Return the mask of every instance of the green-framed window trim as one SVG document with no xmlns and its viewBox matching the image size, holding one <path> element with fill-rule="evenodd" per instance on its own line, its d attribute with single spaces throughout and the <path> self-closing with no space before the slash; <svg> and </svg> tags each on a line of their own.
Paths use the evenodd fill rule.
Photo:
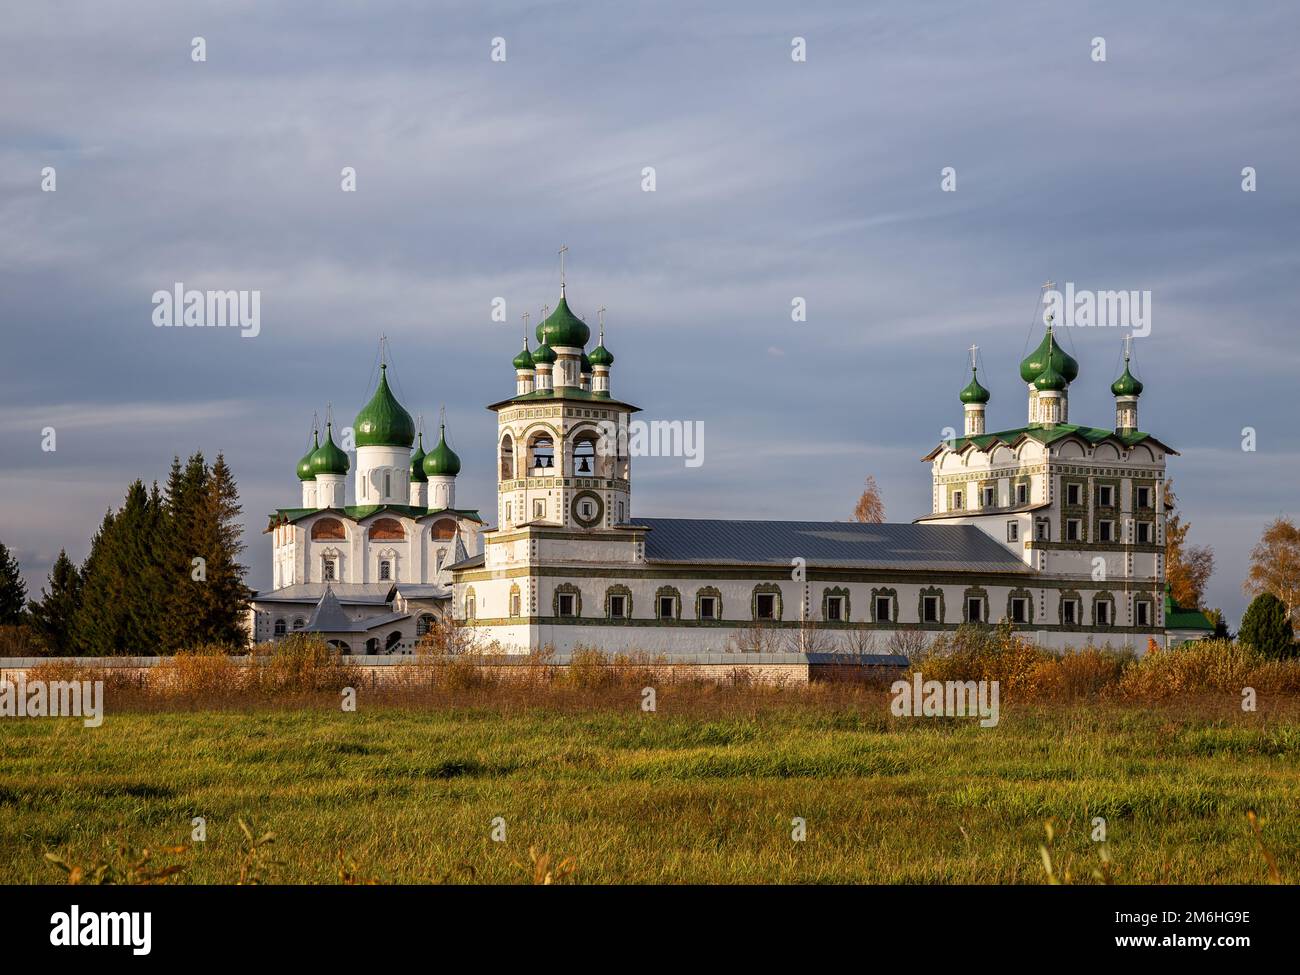
<svg viewBox="0 0 1300 975">
<path fill-rule="evenodd" d="M 608 587 L 605 592 L 604 601 L 604 615 L 608 620 L 624 622 L 630 621 L 633 616 L 633 601 L 631 589 L 625 585 L 617 584 Z M 625 598 L 625 613 L 621 616 L 614 616 L 611 609 L 611 600 L 612 596 L 621 596 Z"/>
<path fill-rule="evenodd" d="M 656 619 L 665 619 L 680 620 L 682 604 L 680 590 L 673 586 L 661 586 L 656 591 L 654 603 L 654 615 Z M 670 596 L 673 600 L 673 614 L 669 617 L 665 617 L 662 613 L 661 600 Z"/>
<path fill-rule="evenodd" d="M 898 597 L 896 588 L 880 587 L 882 588 L 872 588 L 871 593 L 870 615 L 873 623 L 898 623 Z M 890 598 L 890 614 L 888 620 L 879 620 L 877 609 L 877 601 L 881 598 Z"/>
<path fill-rule="evenodd" d="M 1033 594 L 1026 588 L 1016 588 L 1009 591 L 1007 598 L 1005 619 L 1016 625 L 1030 625 L 1034 624 L 1035 610 Z M 1017 599 L 1024 599 L 1026 607 L 1026 618 L 1021 621 L 1014 620 L 1013 603 Z"/>
<path fill-rule="evenodd" d="M 1091 612 L 1090 619 L 1091 627 L 1095 628 L 1100 625 L 1110 628 L 1116 627 L 1116 601 L 1112 592 L 1104 590 L 1095 594 L 1091 602 Z M 1097 607 L 1101 604 L 1109 604 L 1109 620 L 1106 624 L 1098 624 L 1097 619 Z"/>
<path fill-rule="evenodd" d="M 783 616 L 782 593 L 780 586 L 774 583 L 759 583 L 753 587 L 751 595 L 751 618 L 754 622 L 765 623 L 780 622 Z M 758 612 L 758 599 L 760 595 L 774 595 L 774 615 L 770 618 L 760 618 Z"/>
<path fill-rule="evenodd" d="M 944 624 L 946 620 L 944 590 L 937 587 L 925 587 L 918 592 L 917 619 L 922 625 Z M 936 598 L 937 619 L 927 620 L 924 615 L 926 597 Z"/>
<path fill-rule="evenodd" d="M 582 617 L 582 590 L 577 586 L 570 583 L 561 583 L 555 587 L 553 595 L 553 616 L 562 619 L 573 619 Z M 561 595 L 574 595 L 574 616 L 562 616 L 559 609 Z"/>
<path fill-rule="evenodd" d="M 963 593 L 962 602 L 962 621 L 969 623 L 988 623 L 989 610 L 987 590 L 982 587 L 975 586 L 966 588 Z M 969 606 L 971 600 L 980 600 L 980 611 L 977 619 L 970 619 Z"/>
<path fill-rule="evenodd" d="M 833 625 L 851 622 L 852 618 L 851 613 L 851 597 L 849 588 L 836 586 L 824 588 L 821 603 L 821 621 Z M 830 599 L 839 597 L 843 598 L 843 611 L 841 620 L 831 620 L 829 614 Z"/>
<path fill-rule="evenodd" d="M 706 586 L 697 590 L 695 598 L 695 619 L 700 622 L 706 624 L 720 623 L 724 616 L 723 601 L 721 592 L 717 587 Z M 713 619 L 707 619 L 701 616 L 701 606 L 703 598 L 710 598 L 714 599 L 715 613 Z"/>
</svg>

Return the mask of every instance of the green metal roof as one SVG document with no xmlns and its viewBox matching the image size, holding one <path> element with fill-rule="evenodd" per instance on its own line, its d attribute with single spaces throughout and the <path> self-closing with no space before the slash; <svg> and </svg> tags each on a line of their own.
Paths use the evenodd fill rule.
<svg viewBox="0 0 1300 975">
<path fill-rule="evenodd" d="M 401 446 L 410 449 L 415 439 L 415 425 L 411 416 L 398 402 L 390 390 L 386 376 L 387 364 L 381 364 L 381 374 L 378 387 L 368 404 L 358 413 L 354 425 L 356 446 Z"/>
<path fill-rule="evenodd" d="M 422 430 L 418 436 L 418 443 L 411 457 L 409 468 L 410 474 L 410 481 L 415 482 L 426 482 L 427 478 L 423 470 L 423 462 L 426 456 L 423 449 Z"/>
<path fill-rule="evenodd" d="M 318 431 L 313 430 L 313 444 L 299 461 L 297 467 L 297 476 L 300 481 L 314 480 L 315 474 L 311 466 L 312 457 L 314 453 L 319 447 L 319 442 Z"/>
<path fill-rule="evenodd" d="M 340 515 L 359 522 L 377 513 L 385 511 L 417 520 L 423 520 L 440 516 L 451 515 L 482 523 L 482 519 L 476 509 L 456 509 L 448 508 L 432 510 L 414 506 L 389 504 L 378 504 L 374 505 L 351 505 L 340 508 L 278 508 L 269 516 L 271 525 L 286 523 L 294 523 L 313 515 L 325 513 Z"/>
<path fill-rule="evenodd" d="M 1011 446 L 1026 437 L 1047 446 L 1068 437 L 1077 437 L 1091 444 L 1096 444 L 1108 439 L 1118 442 L 1127 447 L 1149 440 L 1168 453 L 1177 455 L 1177 452 L 1149 433 L 1138 431 L 1117 432 L 1113 430 L 1070 424 L 1060 424 L 1050 425 L 1036 424 L 1003 431 L 942 441 L 940 446 L 946 445 L 953 450 L 959 450 L 970 444 L 985 452 L 999 443 Z M 925 459 L 930 459 L 937 454 L 940 448 L 936 447 Z"/>
<path fill-rule="evenodd" d="M 979 383 L 976 370 L 972 367 L 972 380 L 959 394 L 960 401 L 965 404 L 987 404 L 990 399 L 990 392 Z"/>
<path fill-rule="evenodd" d="M 332 423 L 327 423 L 327 435 L 326 442 L 313 452 L 311 460 L 313 475 L 344 475 L 348 473 L 349 467 L 349 460 L 346 453 L 333 442 L 332 435 Z"/>
<path fill-rule="evenodd" d="M 1215 627 L 1201 610 L 1183 608 L 1174 603 L 1167 585 L 1165 596 L 1165 629 L 1214 631 Z"/>
<path fill-rule="evenodd" d="M 426 476 L 455 476 L 460 472 L 461 462 L 457 454 L 446 444 L 444 423 L 440 427 L 440 438 L 438 444 L 425 457 L 423 463 L 423 469 Z"/>
<path fill-rule="evenodd" d="M 552 347 L 564 347 L 585 348 L 590 336 L 590 328 L 570 310 L 563 291 L 555 310 L 542 322 L 537 326 L 536 335 L 539 342 L 544 342 Z"/>
<path fill-rule="evenodd" d="M 1076 380 L 1079 370 L 1078 362 L 1061 348 L 1059 344 L 1054 342 L 1053 330 L 1049 325 L 1040 344 L 1020 363 L 1020 375 L 1024 382 L 1031 383 L 1047 368 L 1050 349 L 1050 363 L 1058 373 L 1062 375 L 1067 383 Z"/>
</svg>

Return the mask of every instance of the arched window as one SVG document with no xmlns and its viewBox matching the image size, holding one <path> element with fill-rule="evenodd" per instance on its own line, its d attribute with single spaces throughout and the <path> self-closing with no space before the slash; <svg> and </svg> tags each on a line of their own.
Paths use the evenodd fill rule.
<svg viewBox="0 0 1300 975">
<path fill-rule="evenodd" d="M 286 620 L 283 618 L 277 618 L 274 622 L 274 636 L 278 638 L 285 636 L 287 631 L 286 624 Z"/>
<path fill-rule="evenodd" d="M 529 469 L 532 474 L 545 474 L 554 472 L 554 441 L 549 433 L 537 433 L 529 443 Z"/>
<path fill-rule="evenodd" d="M 417 637 L 422 637 L 428 634 L 434 624 L 435 620 L 434 616 L 430 614 L 421 614 L 417 620 L 416 633 Z"/>
<path fill-rule="evenodd" d="M 574 444 L 573 455 L 573 476 L 580 476 L 592 477 L 599 476 L 597 469 L 597 453 L 596 449 L 597 439 L 596 435 L 588 432 L 579 435 Z"/>
<path fill-rule="evenodd" d="M 321 518 L 312 525 L 311 532 L 311 540 L 344 540 L 346 536 L 344 525 L 340 520 L 333 518 Z"/>
<path fill-rule="evenodd" d="M 402 639 L 402 635 L 400 631 L 394 629 L 387 637 L 385 643 L 385 652 L 392 652 L 400 643 Z"/>
<path fill-rule="evenodd" d="M 370 540 L 401 540 L 405 538 L 405 532 L 400 522 L 391 518 L 380 518 L 371 524 L 368 532 Z"/>
<path fill-rule="evenodd" d="M 293 630 L 298 631 L 303 629 L 305 625 L 305 619 L 302 617 L 296 617 L 293 622 Z"/>
<path fill-rule="evenodd" d="M 456 533 L 456 522 L 448 518 L 444 518 L 435 522 L 431 529 L 431 537 L 435 540 L 449 540 L 454 538 Z"/>
<path fill-rule="evenodd" d="M 501 441 L 500 450 L 500 480 L 505 481 L 514 479 L 514 447 L 512 437 L 507 433 Z"/>
<path fill-rule="evenodd" d="M 378 638 L 371 638 L 366 641 L 365 648 L 365 654 L 370 655 L 377 654 L 379 650 L 379 642 Z"/>
</svg>

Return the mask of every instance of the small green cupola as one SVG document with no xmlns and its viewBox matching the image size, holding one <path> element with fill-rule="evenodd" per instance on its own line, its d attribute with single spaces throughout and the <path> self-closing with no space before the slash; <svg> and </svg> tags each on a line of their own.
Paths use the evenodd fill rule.
<svg viewBox="0 0 1300 975">
<path fill-rule="evenodd" d="M 299 461 L 297 467 L 297 476 L 300 481 L 309 481 L 314 479 L 315 473 L 312 469 L 312 460 L 314 453 L 320 446 L 319 441 L 318 430 L 313 429 L 313 443 L 307 452 Z"/>
<path fill-rule="evenodd" d="M 332 423 L 327 423 L 327 433 L 326 442 L 318 447 L 313 453 L 311 459 L 311 464 L 313 475 L 347 475 L 349 468 L 349 461 L 346 453 L 333 442 L 332 435 Z"/>
<path fill-rule="evenodd" d="M 426 477 L 454 477 L 460 473 L 461 463 L 459 457 L 447 444 L 445 434 L 445 422 L 440 427 L 440 438 L 438 444 L 423 457 L 423 471 Z"/>
<path fill-rule="evenodd" d="M 516 370 L 533 370 L 535 367 L 534 359 L 528 348 L 526 338 L 523 349 L 513 358 L 513 368 Z"/>
<path fill-rule="evenodd" d="M 411 448 L 415 440 L 415 425 L 411 416 L 398 402 L 389 387 L 386 375 L 387 364 L 383 362 L 378 387 L 370 400 L 357 415 L 354 423 L 355 439 L 357 447 L 388 446 Z"/>
<path fill-rule="evenodd" d="M 532 359 L 536 365 L 540 365 L 553 366 L 556 361 L 557 356 L 553 349 L 544 339 L 536 350 L 532 353 Z"/>
<path fill-rule="evenodd" d="M 567 303 L 563 288 L 556 309 L 538 325 L 536 331 L 537 339 L 553 348 L 560 347 L 584 349 L 590 338 L 590 328 L 572 312 Z"/>
<path fill-rule="evenodd" d="M 412 455 L 409 468 L 410 472 L 410 480 L 413 482 L 426 482 L 427 478 L 423 469 L 423 463 L 426 455 L 423 449 L 423 435 L 421 430 L 418 435 L 417 445 Z"/>
<path fill-rule="evenodd" d="M 612 366 L 614 362 L 614 357 L 602 344 L 594 348 L 588 357 L 591 364 L 594 368 L 598 366 L 607 368 Z"/>
<path fill-rule="evenodd" d="M 589 356 L 584 352 L 581 357 L 580 362 L 580 374 L 590 376 L 593 372 L 593 364 Z"/>
<path fill-rule="evenodd" d="M 1131 374 L 1128 355 L 1126 353 L 1123 373 L 1119 378 L 1113 382 L 1110 388 L 1113 395 L 1119 397 L 1136 397 L 1141 395 L 1144 387 L 1141 381 Z"/>
<path fill-rule="evenodd" d="M 976 368 L 972 367 L 972 378 L 968 385 L 962 389 L 959 395 L 960 400 L 963 404 L 974 405 L 986 405 L 990 399 L 990 392 L 978 381 Z"/>
<path fill-rule="evenodd" d="M 1053 364 L 1049 363 L 1045 369 L 1033 380 L 1034 387 L 1041 392 L 1046 391 L 1062 391 L 1069 385 L 1063 374 L 1057 370 Z"/>
</svg>

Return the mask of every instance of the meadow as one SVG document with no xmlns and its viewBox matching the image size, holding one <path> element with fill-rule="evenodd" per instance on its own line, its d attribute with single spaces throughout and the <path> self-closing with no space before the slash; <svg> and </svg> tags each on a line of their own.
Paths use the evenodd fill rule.
<svg viewBox="0 0 1300 975">
<path fill-rule="evenodd" d="M 894 717 L 884 688 L 819 685 L 803 688 L 664 686 L 655 712 L 642 711 L 639 687 L 605 681 L 597 688 L 556 687 L 513 694 L 463 681 L 460 691 L 359 699 L 356 712 L 341 711 L 336 692 L 318 691 L 281 699 L 148 703 L 110 711 L 101 728 L 85 728 L 75 719 L 0 720 L 0 883 L 111 881 L 338 883 L 972 883 L 1265 883 L 1300 879 L 1300 711 L 1294 697 L 1264 697 L 1257 712 L 1244 713 L 1236 693 L 1207 693 L 1146 703 L 1093 698 L 1052 702 L 1004 699 L 1000 724 L 982 729 L 975 719 Z M 192 818 L 205 819 L 206 840 L 192 841 Z M 803 841 L 793 839 L 796 817 L 807 824 Z M 1093 839 L 1098 817 L 1105 819 L 1105 842 Z"/>
</svg>

